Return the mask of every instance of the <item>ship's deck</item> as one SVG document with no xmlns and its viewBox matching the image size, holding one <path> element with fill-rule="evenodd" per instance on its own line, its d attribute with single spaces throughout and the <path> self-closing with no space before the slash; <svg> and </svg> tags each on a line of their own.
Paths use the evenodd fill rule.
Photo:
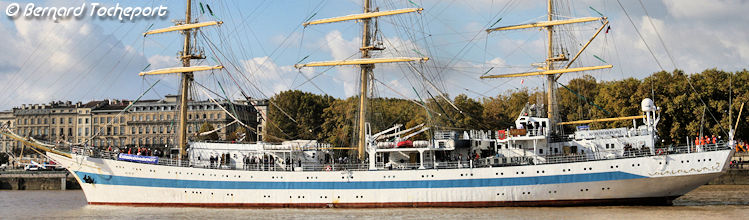
<svg viewBox="0 0 749 220">
<path fill-rule="evenodd" d="M 533 160 L 538 159 L 530 156 L 522 157 L 495 157 L 481 158 L 477 160 L 449 161 L 441 161 L 434 163 L 424 163 L 424 169 L 451 169 L 474 168 L 493 167 L 516 166 L 529 166 L 539 164 L 554 164 L 623 159 L 653 156 L 661 156 L 727 150 L 731 149 L 730 145 L 723 143 L 711 144 L 698 147 L 692 146 L 686 146 L 655 148 L 655 154 L 651 154 L 649 150 L 641 150 L 637 149 L 625 152 L 619 156 L 612 151 L 601 151 L 583 154 L 553 155 L 542 157 L 546 160 Z M 291 172 L 304 171 L 354 171 L 369 170 L 369 164 L 341 164 L 337 163 L 323 164 L 302 163 L 301 166 L 294 167 L 290 164 L 253 164 L 243 165 L 227 164 L 199 165 L 186 160 L 176 160 L 163 157 L 159 157 L 157 164 L 165 166 L 192 167 L 210 169 L 261 171 L 287 171 Z M 73 152 L 83 152 L 82 155 L 97 158 L 118 160 L 118 153 L 103 151 L 99 151 L 76 149 Z M 420 168 L 420 164 L 416 163 L 407 163 L 397 167 L 391 167 L 381 163 L 377 163 L 375 167 L 379 170 L 411 170 Z"/>
</svg>

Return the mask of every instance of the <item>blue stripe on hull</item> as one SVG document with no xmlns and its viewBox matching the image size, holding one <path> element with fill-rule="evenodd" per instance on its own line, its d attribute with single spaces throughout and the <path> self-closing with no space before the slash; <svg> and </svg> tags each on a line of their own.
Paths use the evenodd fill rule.
<svg viewBox="0 0 749 220">
<path fill-rule="evenodd" d="M 276 182 L 256 181 L 220 181 L 186 180 L 149 178 L 102 175 L 76 171 L 77 176 L 82 180 L 86 176 L 93 178 L 95 184 L 152 187 L 175 188 L 227 189 L 393 189 L 416 188 L 445 188 L 478 187 L 515 186 L 530 185 L 553 184 L 588 182 L 620 180 L 643 178 L 648 177 L 618 171 L 597 173 L 525 177 L 497 178 L 473 179 L 427 180 L 397 181 L 362 181 L 340 182 L 298 182 L 280 181 Z"/>
</svg>

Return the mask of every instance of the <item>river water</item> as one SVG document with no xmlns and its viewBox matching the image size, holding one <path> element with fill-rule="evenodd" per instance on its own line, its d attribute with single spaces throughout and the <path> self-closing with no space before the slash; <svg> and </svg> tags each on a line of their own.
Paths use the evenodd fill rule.
<svg viewBox="0 0 749 220">
<path fill-rule="evenodd" d="M 0 219 L 145 219 L 218 219 L 387 219 L 442 219 L 446 220 L 463 219 L 611 219 L 749 219 L 749 185 L 708 185 L 699 188 L 676 200 L 674 206 L 658 206 L 654 207 L 638 206 L 560 207 L 512 207 L 490 208 L 413 208 L 391 209 L 243 209 L 136 207 L 87 205 L 81 190 L 61 191 L 0 191 Z"/>
</svg>

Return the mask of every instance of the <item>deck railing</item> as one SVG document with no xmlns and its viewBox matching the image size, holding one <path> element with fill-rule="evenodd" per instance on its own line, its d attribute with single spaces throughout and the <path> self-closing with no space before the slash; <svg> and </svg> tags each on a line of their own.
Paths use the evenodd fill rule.
<svg viewBox="0 0 749 220">
<path fill-rule="evenodd" d="M 543 156 L 527 156 L 496 158 L 484 158 L 475 160 L 425 162 L 422 169 L 452 169 L 510 166 L 519 166 L 539 164 L 554 164 L 632 158 L 662 155 L 671 155 L 732 149 L 728 145 L 721 143 L 700 146 L 684 146 L 655 148 L 654 153 L 647 149 L 635 149 L 623 151 L 601 151 L 582 154 Z M 177 160 L 161 157 L 156 164 L 165 166 L 192 167 L 214 169 L 260 171 L 284 171 L 288 172 L 311 171 L 352 171 L 369 170 L 369 164 L 318 164 L 314 163 L 288 164 L 284 163 L 242 164 L 226 164 L 212 163 L 203 161 L 191 163 L 187 160 Z M 79 148 L 70 149 L 72 153 L 99 158 L 118 160 L 118 153 Z M 422 165 L 418 163 L 408 163 L 392 164 L 376 163 L 375 168 L 385 170 L 406 170 L 421 169 Z"/>
</svg>

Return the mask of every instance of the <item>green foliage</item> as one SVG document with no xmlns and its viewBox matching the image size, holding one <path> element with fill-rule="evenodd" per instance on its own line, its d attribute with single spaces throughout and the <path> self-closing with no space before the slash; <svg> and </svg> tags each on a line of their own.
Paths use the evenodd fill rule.
<svg viewBox="0 0 749 220">
<path fill-rule="evenodd" d="M 324 109 L 329 107 L 334 100 L 331 96 L 324 96 L 296 90 L 282 92 L 274 96 L 270 99 L 268 127 L 266 140 L 270 142 L 279 142 L 284 140 L 295 139 L 324 140 L 322 125 L 326 120 L 322 116 Z"/>
<path fill-rule="evenodd" d="M 244 127 L 240 126 L 238 126 L 238 127 L 233 133 L 233 137 L 235 137 L 234 141 L 235 140 L 242 138 L 240 137 L 245 137 L 244 141 L 246 141 L 250 139 L 249 135 L 251 135 Z"/>
<path fill-rule="evenodd" d="M 218 136 L 217 132 L 215 132 L 205 135 L 199 135 L 197 138 L 197 140 L 201 141 L 212 140 L 219 140 L 219 136 Z M 215 129 L 212 125 L 206 122 L 201 125 L 201 126 L 198 133 L 201 133 L 211 131 Z"/>
<path fill-rule="evenodd" d="M 730 82 L 733 86 L 733 115 L 735 123 L 742 102 L 749 102 L 749 72 L 745 70 L 732 73 L 709 68 L 701 73 L 686 75 L 683 71 L 657 72 L 642 80 L 631 78 L 614 81 L 598 81 L 590 75 L 571 80 L 565 86 L 576 92 L 559 87 L 557 95 L 560 117 L 564 121 L 641 115 L 640 104 L 643 98 L 652 98 L 661 109 L 661 120 L 658 126 L 659 134 L 667 143 L 685 143 L 687 137 L 696 137 L 702 128 L 705 135 L 725 136 L 729 128 L 728 110 Z M 367 115 L 373 134 L 401 123 L 408 128 L 424 123 L 428 126 L 443 129 L 481 129 L 496 130 L 511 127 L 526 104 L 544 103 L 546 92 L 525 90 L 511 91 L 492 97 L 475 100 L 461 94 L 451 100 L 460 111 L 456 110 L 443 98 L 430 95 L 425 101 L 426 109 L 410 100 L 390 98 L 374 98 L 369 100 Z M 314 139 L 340 146 L 356 146 L 359 97 L 351 97 L 344 100 L 298 91 L 285 91 L 271 98 L 268 130 L 269 138 L 276 137 L 286 139 Z M 741 116 L 737 134 L 738 139 L 749 139 L 749 112 L 745 111 Z M 631 127 L 633 121 L 615 121 L 590 125 L 594 128 Z M 427 139 L 431 135 L 427 132 L 412 139 Z M 281 108 L 298 122 L 292 121 L 277 108 Z M 701 121 L 705 107 L 704 125 Z M 705 101 L 706 107 L 701 103 L 700 98 Z M 593 103 L 606 111 L 601 110 L 590 103 Z M 642 125 L 642 121 L 637 121 L 638 125 Z M 690 88 L 690 80 L 694 88 Z"/>
</svg>

